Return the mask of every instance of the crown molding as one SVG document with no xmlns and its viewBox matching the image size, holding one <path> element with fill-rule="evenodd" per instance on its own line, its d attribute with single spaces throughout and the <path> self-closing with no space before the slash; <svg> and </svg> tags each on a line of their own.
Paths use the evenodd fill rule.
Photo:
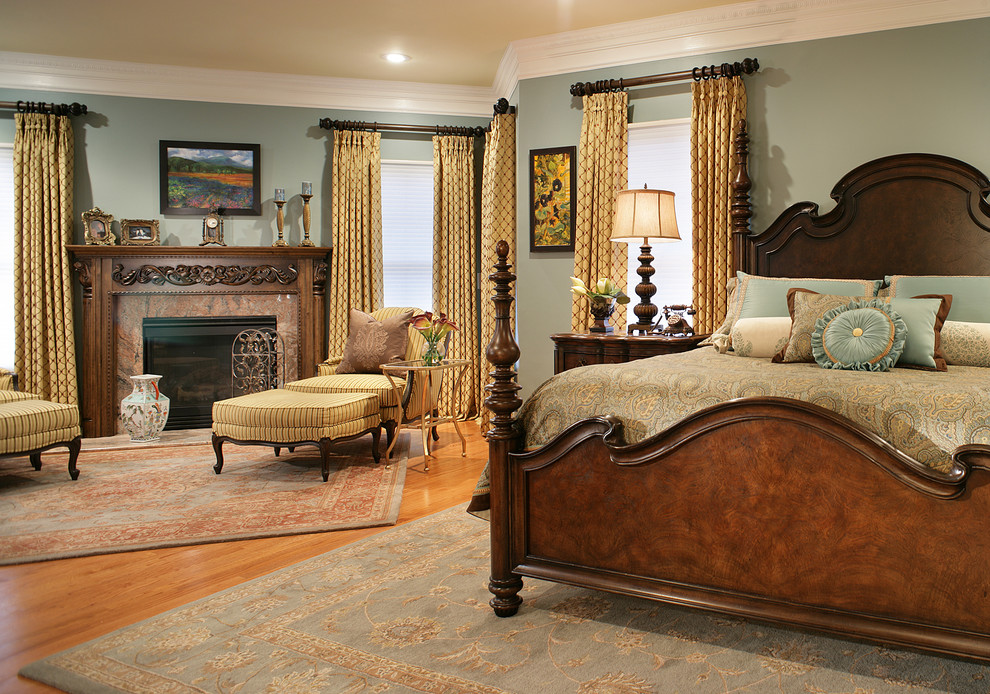
<svg viewBox="0 0 990 694">
<path fill-rule="evenodd" d="M 8 52 L 0 52 L 0 87 L 130 97 L 352 110 L 490 117 L 495 98 L 491 88 L 425 83 L 320 77 L 168 66 Z"/>
<path fill-rule="evenodd" d="M 508 96 L 519 80 L 624 65 L 780 44 L 985 17 L 990 15 L 990 0 L 758 0 L 747 2 L 515 41 L 510 45 L 511 61 L 504 58 L 495 80 L 497 95 Z"/>
</svg>

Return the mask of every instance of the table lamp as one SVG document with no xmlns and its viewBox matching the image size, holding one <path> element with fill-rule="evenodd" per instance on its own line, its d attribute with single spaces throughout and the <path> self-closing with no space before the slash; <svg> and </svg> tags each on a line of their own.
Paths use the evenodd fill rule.
<svg viewBox="0 0 990 694">
<path fill-rule="evenodd" d="M 652 330 L 658 309 L 650 300 L 657 290 L 650 280 L 655 271 L 651 264 L 654 258 L 651 252 L 651 243 L 679 241 L 674 208 L 674 192 L 645 188 L 620 191 L 617 195 L 611 241 L 619 243 L 641 243 L 641 253 L 638 258 L 640 265 L 636 273 L 642 278 L 635 291 L 641 301 L 633 309 L 639 321 L 628 326 L 628 333 L 640 332 L 648 335 Z"/>
</svg>

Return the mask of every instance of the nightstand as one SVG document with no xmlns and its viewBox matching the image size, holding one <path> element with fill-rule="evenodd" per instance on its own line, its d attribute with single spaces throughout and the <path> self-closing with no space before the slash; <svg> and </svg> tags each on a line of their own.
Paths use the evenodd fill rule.
<svg viewBox="0 0 990 694">
<path fill-rule="evenodd" d="M 631 335 L 616 333 L 561 333 L 550 336 L 555 345 L 554 368 L 555 374 L 573 368 L 594 364 L 621 363 L 659 355 L 677 353 L 693 349 L 709 335 L 679 336 L 649 335 Z"/>
</svg>

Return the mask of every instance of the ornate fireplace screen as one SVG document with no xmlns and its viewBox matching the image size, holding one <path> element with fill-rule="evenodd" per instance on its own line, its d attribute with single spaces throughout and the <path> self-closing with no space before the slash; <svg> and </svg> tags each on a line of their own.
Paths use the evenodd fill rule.
<svg viewBox="0 0 990 694">
<path fill-rule="evenodd" d="M 232 388 L 233 395 L 236 396 L 283 387 L 285 377 L 284 364 L 285 355 L 282 339 L 274 329 L 245 329 L 235 337 L 231 348 Z"/>
</svg>

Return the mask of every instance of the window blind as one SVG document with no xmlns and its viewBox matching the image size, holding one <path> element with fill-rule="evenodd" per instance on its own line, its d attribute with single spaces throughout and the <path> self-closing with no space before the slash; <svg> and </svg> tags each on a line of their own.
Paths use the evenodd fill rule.
<svg viewBox="0 0 990 694">
<path fill-rule="evenodd" d="M 628 135 L 628 187 L 668 190 L 675 193 L 675 211 L 680 241 L 658 243 L 651 246 L 651 252 L 655 259 L 652 265 L 656 271 L 651 280 L 658 289 L 651 302 L 660 309 L 659 318 L 665 305 L 693 303 L 692 262 L 692 225 L 690 147 L 690 119 L 677 119 L 640 124 L 630 124 Z M 629 260 L 628 293 L 631 299 L 628 305 L 628 321 L 634 324 L 637 320 L 632 308 L 640 301 L 634 290 L 641 280 L 638 274 L 640 246 L 628 243 Z"/>
<path fill-rule="evenodd" d="M 383 161 L 381 169 L 382 197 L 384 294 L 384 306 L 413 306 L 425 310 L 432 310 L 433 225 L 433 161 Z"/>
</svg>

